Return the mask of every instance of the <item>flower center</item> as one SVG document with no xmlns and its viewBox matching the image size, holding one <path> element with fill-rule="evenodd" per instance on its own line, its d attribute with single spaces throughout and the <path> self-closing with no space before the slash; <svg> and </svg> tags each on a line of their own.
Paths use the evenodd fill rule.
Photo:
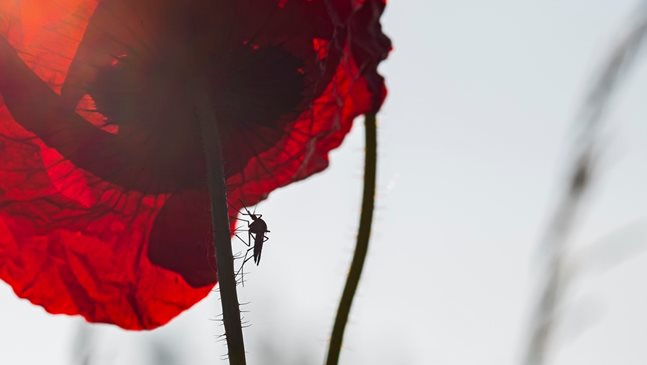
<svg viewBox="0 0 647 365">
<path fill-rule="evenodd" d="M 95 102 L 96 109 L 107 118 L 107 123 L 119 125 L 119 137 L 137 143 L 140 159 L 134 158 L 132 163 L 142 163 L 141 167 L 133 170 L 142 175 L 133 179 L 139 182 L 147 181 L 149 192 L 171 192 L 200 185 L 204 180 L 204 162 L 199 123 L 195 118 L 195 96 L 197 92 L 210 92 L 221 135 L 226 171 L 240 171 L 250 159 L 273 146 L 285 133 L 286 125 L 301 113 L 305 93 L 303 62 L 280 47 L 259 47 L 242 44 L 234 49 L 200 54 L 185 46 L 166 48 L 164 52 L 154 52 L 143 56 L 135 52 L 119 56 L 111 64 L 100 68 L 94 81 L 88 86 L 87 91 Z M 211 90 L 191 90 L 195 77 L 207 80 Z"/>
</svg>

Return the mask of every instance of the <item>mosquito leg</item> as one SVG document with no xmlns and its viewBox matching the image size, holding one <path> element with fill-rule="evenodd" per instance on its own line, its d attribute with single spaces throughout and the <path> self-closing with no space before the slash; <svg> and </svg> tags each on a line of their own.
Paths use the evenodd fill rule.
<svg viewBox="0 0 647 365">
<path fill-rule="evenodd" d="M 238 271 L 236 272 L 235 277 L 238 277 L 238 275 L 241 275 L 241 283 L 244 288 L 244 273 L 243 269 L 246 262 L 247 262 L 254 257 L 252 256 L 247 257 L 249 253 L 252 249 L 253 251 L 253 247 L 246 251 L 243 261 Z"/>
<path fill-rule="evenodd" d="M 232 216 L 230 216 L 230 220 L 231 219 L 237 220 L 245 222 L 249 225 L 250 224 L 248 220 L 242 219 Z M 236 232 L 245 231 L 245 229 L 241 229 L 240 227 L 236 227 L 233 232 L 236 233 Z"/>
<path fill-rule="evenodd" d="M 245 262 L 247 262 L 249 259 L 248 255 L 249 253 L 249 252 L 253 250 L 253 246 L 252 248 L 247 249 L 244 256 L 243 264 L 241 265 L 241 269 Z"/>
<path fill-rule="evenodd" d="M 248 247 L 251 247 L 251 244 L 247 242 L 243 239 L 237 234 L 235 234 L 236 239 L 237 238 L 244 244 Z"/>
<path fill-rule="evenodd" d="M 236 279 L 240 274 L 241 280 L 240 278 L 240 282 L 244 288 L 244 272 L 242 271 L 244 266 L 244 263 L 248 260 L 247 255 L 249 251 L 248 250 L 245 254 L 243 261 L 239 269 L 235 274 Z"/>
<path fill-rule="evenodd" d="M 230 216 L 230 219 L 239 220 L 237 221 L 242 221 L 249 224 L 250 223 L 249 220 L 238 218 L 239 217 Z"/>
<path fill-rule="evenodd" d="M 230 233 L 235 234 L 243 232 L 247 232 L 248 231 L 247 229 L 237 228 L 235 229 Z"/>
<path fill-rule="evenodd" d="M 253 256 L 248 256 L 246 255 L 244 260 L 236 274 L 236 275 L 243 274 L 245 273 L 242 271 L 245 264 L 247 262 L 253 258 Z"/>
</svg>

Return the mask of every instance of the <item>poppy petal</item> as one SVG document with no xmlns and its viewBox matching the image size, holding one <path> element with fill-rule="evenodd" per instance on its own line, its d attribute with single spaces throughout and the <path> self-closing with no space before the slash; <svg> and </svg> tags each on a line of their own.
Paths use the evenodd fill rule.
<svg viewBox="0 0 647 365">
<path fill-rule="evenodd" d="M 327 168 L 329 151 L 340 145 L 358 115 L 379 110 L 385 95 L 384 82 L 375 69 L 391 48 L 378 23 L 385 3 L 377 0 L 195 1 L 190 8 L 177 1 L 77 0 L 27 0 L 0 4 L 0 174 L 0 278 L 10 284 L 18 294 L 52 313 L 81 314 L 89 321 L 112 323 L 128 329 L 152 329 L 165 323 L 207 295 L 216 281 L 199 127 L 191 118 L 192 98 L 183 77 L 196 64 L 213 83 L 213 101 L 223 137 L 230 215 L 265 198 L 274 190 Z"/>
</svg>

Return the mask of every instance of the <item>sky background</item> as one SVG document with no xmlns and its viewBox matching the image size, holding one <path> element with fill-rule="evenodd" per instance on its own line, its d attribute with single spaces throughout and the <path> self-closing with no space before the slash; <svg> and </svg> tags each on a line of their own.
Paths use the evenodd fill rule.
<svg viewBox="0 0 647 365">
<path fill-rule="evenodd" d="M 529 318 L 539 280 L 538 245 L 563 188 L 574 133 L 573 120 L 587 91 L 606 58 L 631 23 L 640 2 L 633 0 L 453 0 L 390 0 L 383 21 L 385 32 L 394 40 L 395 50 L 381 69 L 391 92 L 379 119 L 379 160 L 377 208 L 368 260 L 352 312 L 341 359 L 343 364 L 489 364 L 506 365 L 519 364 L 526 344 Z M 571 238 L 570 260 L 580 263 L 568 290 L 553 348 L 552 365 L 647 364 L 647 209 L 647 102 L 647 58 L 642 57 L 615 96 L 603 135 L 603 149 L 593 186 Z M 267 219 L 271 233 L 260 267 L 248 266 L 247 285 L 239 292 L 250 327 L 244 330 L 250 364 L 322 364 L 338 300 L 352 254 L 360 207 L 363 161 L 363 124 L 359 119 L 343 145 L 332 153 L 330 168 L 319 175 L 275 192 L 256 209 Z M 44 310 L 16 297 L 8 286 L 0 282 L 0 363 L 11 365 L 71 365 L 81 337 L 99 365 L 185 364 L 198 365 L 219 363 L 226 346 L 216 338 L 224 332 L 215 319 L 221 310 L 215 293 L 160 330 L 144 333 L 126 332 L 109 325 L 86 325 L 80 318 L 47 315 Z"/>
</svg>

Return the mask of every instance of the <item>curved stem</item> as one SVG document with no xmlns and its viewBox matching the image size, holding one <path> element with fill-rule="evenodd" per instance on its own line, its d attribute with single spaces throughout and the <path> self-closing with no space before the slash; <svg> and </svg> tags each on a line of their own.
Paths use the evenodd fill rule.
<svg viewBox="0 0 647 365">
<path fill-rule="evenodd" d="M 228 357 L 231 365 L 245 365 L 246 361 L 239 306 L 235 280 L 228 211 L 221 142 L 216 118 L 209 99 L 207 89 L 198 89 L 196 113 L 200 123 L 204 148 L 206 157 L 208 186 L 211 204 L 212 226 L 219 286 L 220 290 L 226 340 L 228 349 Z"/>
<path fill-rule="evenodd" d="M 377 150 L 377 143 L 376 118 L 374 114 L 367 114 L 365 118 L 366 149 L 363 198 L 361 215 L 356 247 L 350 270 L 338 309 L 332 333 L 331 341 L 329 346 L 326 363 L 328 365 L 334 365 L 338 364 L 345 328 L 348 321 L 349 314 L 362 272 L 367 253 L 371 230 L 373 215 L 376 180 Z"/>
</svg>

